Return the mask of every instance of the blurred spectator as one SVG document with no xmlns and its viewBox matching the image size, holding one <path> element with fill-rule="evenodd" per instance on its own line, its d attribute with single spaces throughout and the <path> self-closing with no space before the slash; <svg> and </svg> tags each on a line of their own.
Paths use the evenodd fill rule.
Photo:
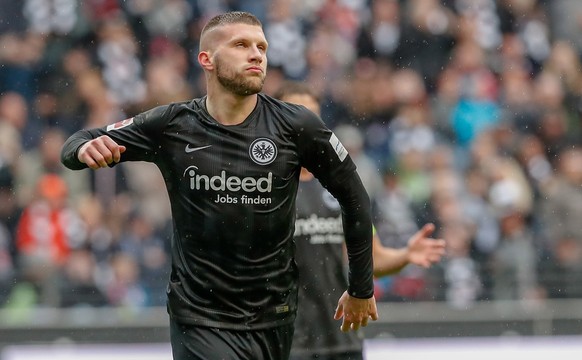
<svg viewBox="0 0 582 360">
<path fill-rule="evenodd" d="M 7 166 L 0 157 L 0 307 L 6 298 L 8 293 L 13 285 L 14 276 L 17 270 L 17 265 L 15 261 L 16 255 L 15 237 L 17 225 L 20 217 L 20 208 L 17 204 L 16 197 L 13 190 L 14 184 L 14 176 L 11 167 Z"/>
<path fill-rule="evenodd" d="M 580 220 L 582 213 L 582 151 L 578 148 L 568 148 L 559 153 L 558 172 L 546 189 L 542 202 L 543 210 L 543 221 L 555 265 L 550 268 L 554 271 L 550 289 L 552 295 L 560 297 L 582 297 L 582 288 L 579 278 L 582 268 L 582 224 Z"/>
<path fill-rule="evenodd" d="M 80 81 L 83 74 L 89 73 L 91 69 L 95 66 L 89 50 L 81 47 L 74 46 L 64 51 L 61 59 L 54 69 L 43 77 L 43 91 L 55 93 L 57 114 L 51 114 L 49 109 L 44 110 L 40 107 L 38 110 L 39 121 L 49 122 L 48 116 L 55 119 L 59 118 L 59 126 L 68 133 L 70 133 L 84 127 L 87 115 L 87 110 L 88 104 L 84 102 L 83 94 L 80 90 L 80 85 L 76 83 Z"/>
<path fill-rule="evenodd" d="M 67 259 L 71 249 L 80 247 L 83 243 L 85 234 L 83 224 L 75 211 L 67 204 L 68 189 L 66 183 L 58 175 L 50 174 L 41 177 L 38 182 L 36 196 L 32 202 L 24 208 L 16 233 L 16 245 L 18 253 L 18 262 L 24 278 L 36 291 L 36 300 L 39 304 L 57 306 L 58 302 L 58 293 L 56 279 L 60 270 Z"/>
<path fill-rule="evenodd" d="M 76 24 L 78 18 L 77 1 L 73 0 L 24 0 L 24 7 L 23 12 L 30 25 L 30 30 L 38 33 L 45 34 L 55 33 L 56 34 L 67 34 L 71 32 Z"/>
<path fill-rule="evenodd" d="M 402 40 L 401 15 L 401 6 L 399 1 L 395 0 L 372 0 L 367 14 L 368 18 L 360 29 L 357 39 L 358 56 L 371 58 L 380 57 L 384 57 L 390 59 L 398 59 L 397 52 Z"/>
<path fill-rule="evenodd" d="M 404 122 L 404 127 L 411 130 L 412 134 L 415 130 L 424 135 L 408 136 L 392 145 L 402 150 L 407 138 L 411 138 L 416 147 L 421 148 L 426 151 L 434 144 L 434 136 L 432 133 L 432 118 L 429 110 L 427 99 L 427 91 L 419 72 L 407 69 L 395 71 L 392 75 L 392 85 L 394 93 L 394 97 L 398 110 L 397 117 L 401 118 Z M 391 135 L 397 138 L 400 134 Z M 426 134 L 427 130 L 430 134 Z"/>
<path fill-rule="evenodd" d="M 516 129 L 519 133 L 529 133 L 534 132 L 537 123 L 539 119 L 539 114 L 536 107 L 534 90 L 532 80 L 531 82 L 533 69 L 526 57 L 523 41 L 518 36 L 510 34 L 505 36 L 503 42 L 497 61 L 499 61 L 497 70 L 499 74 L 503 79 L 500 83 L 500 95 L 499 99 L 501 106 L 501 122 Z"/>
<path fill-rule="evenodd" d="M 578 96 L 580 95 L 580 91 L 579 84 L 582 79 L 582 64 L 580 59 L 580 55 L 570 43 L 562 41 L 557 41 L 552 45 L 549 55 L 543 65 L 544 70 L 557 76 L 563 84 L 567 97 Z"/>
<path fill-rule="evenodd" d="M 482 50 L 492 50 L 501 44 L 501 22 L 499 16 L 499 9 L 496 0 L 455 0 L 454 3 L 457 13 L 458 23 L 457 35 L 461 42 L 475 42 Z"/>
<path fill-rule="evenodd" d="M 454 43 L 453 37 L 455 33 L 457 25 L 453 12 L 438 0 L 413 0 L 403 3 L 406 19 L 402 27 L 402 38 L 407 40 L 402 41 L 393 61 L 398 68 L 407 68 L 413 70 L 419 74 L 426 87 L 433 89 L 439 73 L 449 60 L 449 55 Z"/>
<path fill-rule="evenodd" d="M 28 122 L 28 107 L 25 98 L 20 94 L 16 92 L 7 92 L 0 95 L 0 118 L 3 122 L 12 126 L 13 128 L 22 133 L 26 127 Z"/>
<path fill-rule="evenodd" d="M 398 106 L 397 112 L 395 118 L 391 120 L 388 130 L 389 134 L 389 141 L 392 155 L 397 157 L 409 151 L 416 151 L 423 155 L 429 155 L 435 146 L 437 136 L 433 129 L 433 121 L 430 110 L 428 106 L 426 89 L 424 84 L 418 73 L 411 70 L 399 70 L 393 74 L 393 80 Z"/>
<path fill-rule="evenodd" d="M 32 201 L 36 195 L 36 188 L 38 179 L 47 174 L 55 174 L 65 181 L 67 188 L 67 195 L 69 203 L 76 204 L 80 197 L 87 195 L 90 190 L 89 176 L 89 172 L 72 173 L 65 168 L 60 161 L 60 152 L 65 140 L 66 136 L 59 128 L 46 128 L 42 133 L 41 140 L 38 146 L 22 154 L 18 161 L 16 181 L 15 180 L 18 199 L 20 206 L 24 206 Z"/>
<path fill-rule="evenodd" d="M 96 278 L 107 271 L 108 263 L 112 256 L 119 250 L 118 239 L 118 233 L 115 233 L 115 228 L 110 218 L 119 215 L 114 212 L 108 212 L 102 202 L 94 195 L 89 195 L 80 199 L 77 205 L 77 210 L 81 219 L 85 225 L 86 231 L 85 242 L 85 246 L 91 250 L 91 254 L 96 264 Z M 125 221 L 124 217 L 117 221 Z"/>
<path fill-rule="evenodd" d="M 357 28 L 357 17 L 354 10 L 342 2 L 329 1 L 323 4 L 309 30 L 309 41 L 306 48 L 307 72 L 304 77 L 317 95 L 323 98 L 325 94 L 331 91 L 332 84 L 341 79 L 345 72 L 349 70 L 350 66 L 356 59 L 356 54 L 354 42 L 354 32 Z"/>
<path fill-rule="evenodd" d="M 23 32 L 26 28 L 26 21 L 24 21 L 23 6 L 22 2 L 15 2 L 11 0 L 0 0 L 0 8 L 2 8 L 2 12 L 0 12 L 0 35 L 10 32 Z"/>
<path fill-rule="evenodd" d="M 550 27 L 553 35 L 555 39 L 564 40 L 574 45 L 575 45 L 577 53 L 582 53 L 582 39 L 575 35 L 581 31 L 582 26 L 579 20 L 582 15 L 582 3 L 576 0 L 554 0 L 546 3 L 546 12 L 552 20 Z"/>
<path fill-rule="evenodd" d="M 160 36 L 178 41 L 184 38 L 186 34 L 185 31 L 186 25 L 193 14 L 192 1 L 182 0 L 151 1 L 147 2 L 134 0 L 129 2 L 128 10 L 135 14 L 141 14 L 148 33 L 155 37 Z"/>
<path fill-rule="evenodd" d="M 3 140 L 0 140 L 0 144 L 6 149 L 6 161 L 13 163 L 16 159 L 7 157 L 17 155 L 19 150 L 23 148 L 27 149 L 37 145 L 39 136 L 39 129 L 33 124 L 29 122 L 29 115 L 28 104 L 25 98 L 18 92 L 10 92 L 0 93 L 0 129 L 7 133 L 1 136 L 7 137 Z"/>
<path fill-rule="evenodd" d="M 521 166 L 526 175 L 530 185 L 532 187 L 535 196 L 534 201 L 539 202 L 543 193 L 545 192 L 545 188 L 550 184 L 553 174 L 552 164 L 550 162 L 545 151 L 543 142 L 534 134 L 524 135 L 517 141 L 515 155 L 517 160 Z"/>
<path fill-rule="evenodd" d="M 86 122 L 83 127 L 87 128 L 94 127 L 98 127 L 118 121 L 126 116 L 108 90 L 100 72 L 96 68 L 81 72 L 76 80 L 76 88 L 82 101 L 87 107 Z M 127 185 L 125 175 L 125 166 L 114 167 L 100 172 L 91 173 L 91 190 L 96 193 L 105 204 L 109 204 L 114 199 L 116 195 L 127 190 Z"/>
<path fill-rule="evenodd" d="M 364 151 L 364 140 L 360 131 L 355 127 L 351 125 L 341 125 L 333 129 L 333 131 L 340 140 L 350 155 L 350 156 L 356 165 L 358 173 L 359 174 L 366 189 L 371 198 L 376 198 L 382 189 L 383 185 L 381 180 L 379 168 Z"/>
<path fill-rule="evenodd" d="M 166 300 L 165 295 L 165 290 L 170 272 L 169 256 L 166 252 L 166 246 L 162 237 L 158 234 L 154 228 L 152 223 L 137 210 L 134 210 L 130 216 L 126 234 L 125 232 L 119 239 L 119 247 L 121 252 L 134 258 L 139 268 L 139 282 L 142 286 L 147 296 L 147 303 L 150 305 L 161 306 L 165 305 Z"/>
<path fill-rule="evenodd" d="M 498 223 L 492 208 L 489 203 L 489 189 L 491 185 L 491 180 L 483 170 L 477 167 L 471 167 L 464 172 L 464 187 L 466 190 L 464 197 L 466 209 L 466 214 L 475 227 L 475 238 L 474 245 L 477 252 L 485 256 L 497 247 L 500 236 L 499 237 Z M 482 257 L 476 254 L 477 258 Z"/>
<path fill-rule="evenodd" d="M 12 237 L 6 226 L 0 222 L 0 308 L 4 305 L 12 287 L 14 285 L 15 271 L 15 266 L 11 249 Z"/>
<path fill-rule="evenodd" d="M 410 201 L 399 183 L 396 175 L 394 169 L 388 168 L 383 171 L 383 188 L 377 195 L 373 204 L 374 208 L 374 222 L 381 240 L 385 246 L 397 248 L 405 246 L 409 237 L 418 230 L 418 222 L 411 207 Z"/>
<path fill-rule="evenodd" d="M 452 66 L 459 76 L 458 80 L 460 84 L 460 97 L 452 112 L 450 122 L 458 146 L 465 148 L 470 145 L 474 138 L 481 132 L 494 126 L 499 120 L 499 107 L 497 101 L 498 84 L 493 72 L 488 68 L 485 59 L 485 52 L 474 42 L 465 42 L 455 46 Z"/>
<path fill-rule="evenodd" d="M 524 49 L 528 59 L 532 64 L 536 73 L 547 57 L 550 51 L 550 29 L 548 23 L 549 18 L 547 13 L 544 9 L 544 2 L 533 0 L 504 0 L 499 2 L 499 15 L 501 31 L 517 35 L 523 41 Z"/>
<path fill-rule="evenodd" d="M 422 209 L 426 208 L 428 202 L 431 197 L 431 175 L 428 166 L 428 159 L 423 152 L 416 149 L 408 149 L 397 157 L 395 161 L 397 169 L 397 175 L 400 186 L 408 198 L 413 209 L 417 214 L 422 212 Z"/>
<path fill-rule="evenodd" d="M 304 30 L 299 18 L 295 14 L 296 9 L 291 1 L 279 0 L 275 0 L 270 3 L 268 12 L 269 20 L 265 27 L 265 35 L 270 44 L 269 51 L 269 62 L 271 66 L 280 67 L 286 76 L 296 79 L 301 78 L 306 72 L 307 63 L 305 57 L 306 42 L 303 34 Z"/>
<path fill-rule="evenodd" d="M 125 179 L 130 195 L 133 199 L 133 207 L 139 208 L 145 218 L 149 222 L 155 227 L 160 227 L 171 219 L 171 210 L 168 195 L 164 185 L 164 180 L 155 165 L 147 163 L 126 163 L 124 173 L 126 173 Z"/>
<path fill-rule="evenodd" d="M 492 255 L 493 295 L 496 300 L 533 300 L 545 297 L 545 293 L 538 287 L 538 254 L 536 250 L 536 239 L 527 225 L 528 210 L 520 202 L 520 187 L 514 179 L 504 178 L 496 181 L 491 188 L 490 193 L 491 202 L 500 221 L 501 239 L 499 246 Z"/>
<path fill-rule="evenodd" d="M 555 166 L 560 161 L 559 157 L 562 151 L 579 142 L 575 137 L 573 133 L 569 131 L 566 114 L 562 111 L 558 110 L 551 110 L 545 109 L 540 115 L 539 121 L 537 125 L 537 134 L 543 143 L 545 151 L 545 153 L 551 164 Z"/>
<path fill-rule="evenodd" d="M 410 202 L 400 185 L 394 169 L 388 167 L 382 170 L 383 187 L 374 198 L 373 204 L 374 224 L 383 245 L 394 248 L 405 247 L 409 238 L 418 230 L 418 223 L 412 210 Z M 401 301 L 406 298 L 411 301 L 413 297 L 419 297 L 423 292 L 418 288 L 424 286 L 423 271 L 418 268 L 414 268 L 388 277 L 383 277 L 375 280 L 375 295 L 378 301 Z"/>
<path fill-rule="evenodd" d="M 138 58 L 139 49 L 132 32 L 126 21 L 122 18 L 116 18 L 109 21 L 101 23 L 97 32 L 98 40 L 96 51 L 97 58 L 101 66 L 101 73 L 104 81 L 116 104 L 123 106 L 137 103 L 143 100 L 145 96 L 146 90 L 142 77 L 143 68 Z"/>
<path fill-rule="evenodd" d="M 140 281 L 140 269 L 138 264 L 134 257 L 126 253 L 120 252 L 110 259 L 110 276 L 104 284 L 106 294 L 110 305 L 115 306 L 128 308 L 134 310 L 142 308 L 148 304 L 147 292 Z"/>
<path fill-rule="evenodd" d="M 22 151 L 22 143 L 19 131 L 11 124 L 5 121 L 4 122 L 0 116 L 0 167 L 3 171 L 4 181 L 7 181 L 8 177 L 12 177 L 16 169 L 16 162 Z"/>
<path fill-rule="evenodd" d="M 0 35 L 0 73 L 0 94 L 7 92 L 15 92 L 22 95 L 26 101 L 31 101 L 35 90 L 35 67 L 40 63 L 46 44 L 47 39 L 42 34 L 34 33 L 30 31 L 8 32 Z"/>
<path fill-rule="evenodd" d="M 105 306 L 109 304 L 107 299 L 95 282 L 95 269 L 96 271 L 95 261 L 91 252 L 85 249 L 72 250 L 63 267 L 63 276 L 60 280 L 60 291 L 59 298 L 61 307 L 69 308 L 74 307 L 87 307 L 85 306 L 96 307 Z"/>
<path fill-rule="evenodd" d="M 447 239 L 447 258 L 436 268 L 441 270 L 436 284 L 441 288 L 433 289 L 437 299 L 445 300 L 452 307 L 458 309 L 468 309 L 477 301 L 481 299 L 483 295 L 483 284 L 479 274 L 481 270 L 478 263 L 470 256 L 470 251 L 473 232 L 471 226 L 463 220 L 459 219 L 449 221 L 443 225 L 439 236 Z"/>
<path fill-rule="evenodd" d="M 147 87 L 145 96 L 133 106 L 138 107 L 133 111 L 137 113 L 150 108 L 171 102 L 185 101 L 193 97 L 194 91 L 191 85 L 187 83 L 188 67 L 187 52 L 176 43 L 157 38 L 153 43 L 157 47 L 150 60 L 145 65 L 145 79 Z"/>
</svg>

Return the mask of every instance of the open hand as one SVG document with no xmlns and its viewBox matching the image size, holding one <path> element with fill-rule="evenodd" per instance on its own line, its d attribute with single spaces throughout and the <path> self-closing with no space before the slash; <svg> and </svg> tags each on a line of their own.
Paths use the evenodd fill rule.
<svg viewBox="0 0 582 360">
<path fill-rule="evenodd" d="M 408 243 L 408 259 L 410 263 L 426 268 L 430 267 L 431 265 L 440 261 L 445 252 L 446 245 L 445 240 L 430 238 L 430 235 L 434 232 L 435 228 L 434 224 L 428 223 L 430 224 L 426 224 L 411 237 Z"/>
<path fill-rule="evenodd" d="M 378 319 L 378 313 L 375 298 L 363 299 L 356 298 L 351 296 L 345 291 L 339 300 L 334 317 L 335 320 L 343 319 L 340 329 L 344 332 L 347 332 L 351 330 L 357 331 L 361 327 L 367 326 L 369 319 L 376 320 Z"/>
</svg>

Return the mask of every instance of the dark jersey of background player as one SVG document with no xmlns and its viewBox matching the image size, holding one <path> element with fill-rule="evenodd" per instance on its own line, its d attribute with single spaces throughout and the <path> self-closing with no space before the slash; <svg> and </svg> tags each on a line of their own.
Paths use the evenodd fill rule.
<svg viewBox="0 0 582 360">
<path fill-rule="evenodd" d="M 299 272 L 299 303 L 291 354 L 293 360 L 313 359 L 330 360 L 363 360 L 363 338 L 360 333 L 341 333 L 333 319 L 321 315 L 333 311 L 328 300 L 337 297 L 347 282 L 345 272 L 345 252 L 342 228 L 341 210 L 337 201 L 314 177 L 308 170 L 301 169 L 297 200 L 297 216 L 294 237 L 296 245 L 296 261 Z M 384 247 L 376 234 L 373 239 L 374 275 L 383 276 L 395 273 L 410 263 L 426 267 L 439 260 L 444 253 L 445 241 L 428 238 L 434 229 L 434 224 L 427 224 L 410 238 L 406 248 L 398 249 Z M 321 113 L 318 98 L 307 84 L 290 81 L 285 83 L 275 95 L 279 99 L 304 106 L 317 114 Z"/>
<path fill-rule="evenodd" d="M 334 311 L 333 305 L 329 300 L 340 296 L 343 291 L 342 285 L 346 284 L 344 242 L 341 219 L 341 210 L 337 201 L 313 176 L 308 176 L 305 180 L 301 180 L 297 197 L 297 215 L 295 231 L 296 253 L 296 261 L 299 271 L 299 303 L 291 354 L 291 359 L 312 359 L 315 354 L 322 356 L 335 356 L 351 354 L 353 359 L 361 359 L 362 349 L 361 333 L 354 332 L 346 333 L 341 332 L 337 323 L 325 315 Z"/>
<path fill-rule="evenodd" d="M 105 135 L 127 148 L 120 161 L 147 161 L 155 163 L 163 175 L 171 202 L 174 226 L 171 277 L 168 290 L 168 309 L 171 317 L 180 322 L 229 329 L 258 329 L 293 323 L 296 309 L 296 286 L 297 270 L 294 262 L 293 233 L 296 189 L 301 165 L 310 170 L 343 205 L 348 252 L 353 254 L 348 293 L 355 297 L 370 298 L 373 294 L 371 251 L 371 224 L 368 198 L 364 191 L 352 161 L 335 136 L 316 115 L 302 107 L 290 104 L 259 94 L 256 107 L 243 123 L 233 126 L 224 126 L 215 121 L 206 110 L 204 98 L 159 107 L 124 121 L 98 129 L 82 130 L 69 138 L 63 149 L 63 163 L 73 170 L 87 167 L 76 158 L 79 147 L 89 140 Z"/>
</svg>

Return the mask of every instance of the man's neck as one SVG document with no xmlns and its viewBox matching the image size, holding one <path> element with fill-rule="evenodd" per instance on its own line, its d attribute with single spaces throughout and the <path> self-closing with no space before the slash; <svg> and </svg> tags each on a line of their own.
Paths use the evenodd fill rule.
<svg viewBox="0 0 582 360">
<path fill-rule="evenodd" d="M 258 96 L 255 94 L 247 96 L 239 96 L 229 93 L 224 93 L 218 94 L 209 92 L 206 101 L 206 107 L 209 114 L 219 123 L 228 126 L 242 124 L 254 109 L 257 103 Z"/>
</svg>

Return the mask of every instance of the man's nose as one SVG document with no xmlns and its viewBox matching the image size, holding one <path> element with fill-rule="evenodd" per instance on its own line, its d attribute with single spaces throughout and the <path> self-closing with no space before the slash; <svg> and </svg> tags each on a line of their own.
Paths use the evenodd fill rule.
<svg viewBox="0 0 582 360">
<path fill-rule="evenodd" d="M 256 46 L 252 46 L 250 49 L 251 55 L 250 53 L 250 57 L 251 61 L 256 61 L 260 63 L 263 61 L 264 55 L 262 51 Z"/>
</svg>

